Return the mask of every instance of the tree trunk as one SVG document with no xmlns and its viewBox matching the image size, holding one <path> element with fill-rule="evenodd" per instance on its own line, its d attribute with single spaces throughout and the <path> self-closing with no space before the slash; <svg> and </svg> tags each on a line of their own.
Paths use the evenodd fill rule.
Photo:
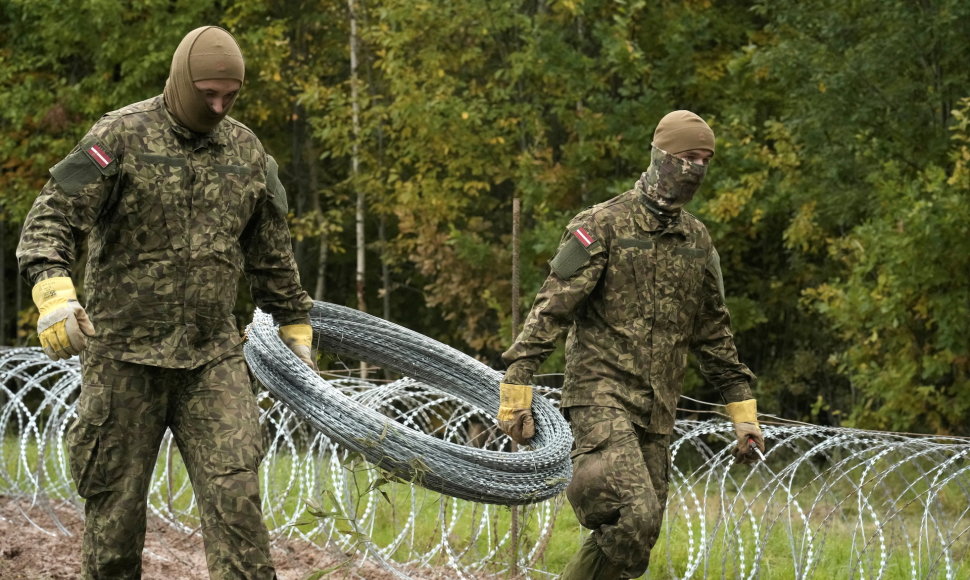
<svg viewBox="0 0 970 580">
<path fill-rule="evenodd" d="M 357 13 L 355 0 L 348 0 L 348 4 L 350 23 L 350 75 L 353 139 L 351 161 L 351 180 L 355 188 L 359 172 L 360 109 L 359 99 L 358 58 Z M 366 256 L 365 252 L 366 240 L 365 224 L 366 210 L 366 198 L 364 192 L 358 190 L 356 197 L 356 210 L 355 214 L 356 230 L 356 285 L 357 308 L 363 312 L 367 312 L 366 301 Z M 362 361 L 360 365 L 360 377 L 366 379 L 368 373 L 366 363 Z"/>
</svg>

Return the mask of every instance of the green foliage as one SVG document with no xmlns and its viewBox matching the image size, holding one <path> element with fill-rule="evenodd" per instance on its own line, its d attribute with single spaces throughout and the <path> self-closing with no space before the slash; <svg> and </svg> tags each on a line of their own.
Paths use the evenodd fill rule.
<svg viewBox="0 0 970 580">
<path fill-rule="evenodd" d="M 718 136 L 718 150 L 708 178 L 690 209 L 706 222 L 718 246 L 741 357 L 761 378 L 757 390 L 762 409 L 795 419 L 955 434 L 966 430 L 968 349 L 967 244 L 967 89 L 970 79 L 963 47 L 970 32 L 970 5 L 960 0 L 759 1 L 705 0 L 441 3 L 418 0 L 343 3 L 291 0 L 111 3 L 104 0 L 11 0 L 0 4 L 0 190 L 0 220 L 20 224 L 50 167 L 66 154 L 100 113 L 161 93 L 174 47 L 186 31 L 205 23 L 225 25 L 237 36 L 247 60 L 247 81 L 233 115 L 253 128 L 279 162 L 291 209 L 290 222 L 305 286 L 328 301 L 355 305 L 355 201 L 363 193 L 367 266 L 364 290 L 368 303 L 387 298 L 390 318 L 495 364 L 511 340 L 512 200 L 522 201 L 520 313 L 524 318 L 570 216 L 629 188 L 645 168 L 653 127 L 668 110 L 687 107 L 708 119 Z M 4 280 L 15 280 L 15 227 L 0 233 Z M 18 309 L 13 284 L 0 287 L 10 335 Z M 715 402 L 718 397 L 694 373 L 688 382 L 690 395 Z M 543 369 L 561 371 L 560 352 Z M 252 305 L 241 290 L 240 319 Z"/>
<path fill-rule="evenodd" d="M 967 144 L 970 140 L 967 123 L 970 100 L 964 98 L 960 109 L 955 111 L 949 170 L 930 165 L 918 175 L 910 176 L 893 162 L 884 163 L 882 176 L 874 184 L 879 210 L 840 244 L 832 247 L 833 256 L 848 265 L 847 277 L 805 291 L 810 303 L 827 317 L 849 346 L 836 360 L 842 372 L 851 379 L 860 399 L 853 411 L 853 423 L 862 426 L 941 433 L 965 433 L 970 406 L 970 380 L 968 376 L 970 289 L 960 275 L 970 272 L 970 239 L 967 226 L 970 216 L 966 200 L 969 189 Z"/>
<path fill-rule="evenodd" d="M 959 363 L 967 354 L 967 345 L 950 342 L 951 355 L 940 355 L 946 349 L 927 345 L 926 328 L 906 335 L 899 330 L 903 310 L 946 301 L 952 307 L 967 297 L 944 272 L 967 272 L 959 252 L 919 258 L 919 251 L 932 251 L 929 243 L 918 244 L 909 225 L 902 236 L 895 230 L 900 220 L 927 224 L 951 214 L 956 226 L 938 225 L 936 245 L 965 247 L 959 218 L 942 198 L 965 196 L 965 186 L 951 184 L 951 192 L 942 192 L 938 184 L 951 164 L 947 126 L 956 118 L 950 115 L 969 79 L 959 51 L 947 50 L 970 32 L 970 11 L 964 3 L 949 1 L 929 3 L 863 1 L 851 3 L 758 2 L 753 11 L 765 21 L 728 65 L 733 81 L 722 110 L 713 192 L 700 206 L 722 253 L 729 296 L 741 295 L 758 307 L 756 332 L 748 332 L 748 315 L 735 310 L 742 357 L 759 373 L 762 408 L 790 417 L 832 423 L 851 414 L 853 424 L 935 432 L 960 432 L 963 428 L 959 400 L 945 412 L 939 406 L 966 382 Z M 942 324 L 966 335 L 968 320 L 957 307 Z M 883 270 L 892 263 L 910 263 L 911 271 L 895 267 L 891 276 Z M 928 259 L 943 263 L 916 273 Z M 863 314 L 867 300 L 881 315 Z M 852 249 L 862 247 L 868 264 Z M 922 354 L 901 356 L 906 348 Z M 900 408 L 884 404 L 892 397 Z M 870 341 L 862 356 L 860 342 Z M 937 297 L 941 285 L 950 290 Z M 928 201 L 932 208 L 914 207 Z M 946 370 L 948 359 L 958 364 Z"/>
</svg>

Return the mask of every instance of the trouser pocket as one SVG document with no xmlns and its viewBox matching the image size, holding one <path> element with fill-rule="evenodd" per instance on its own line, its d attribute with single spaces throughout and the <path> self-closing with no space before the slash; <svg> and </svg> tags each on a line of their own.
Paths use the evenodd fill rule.
<svg viewBox="0 0 970 580">
<path fill-rule="evenodd" d="M 82 386 L 76 409 L 77 416 L 68 433 L 69 461 L 71 473 L 79 495 L 86 499 L 106 489 L 108 483 L 103 462 L 103 427 L 110 413 L 111 391 L 103 385 L 90 384 Z"/>
<path fill-rule="evenodd" d="M 622 506 L 615 484 L 615 478 L 609 456 L 607 444 L 612 432 L 612 425 L 608 420 L 599 422 L 574 425 L 575 448 L 571 453 L 573 468 L 573 476 L 566 490 L 566 495 L 580 523 L 590 529 L 596 529 L 605 524 L 615 523 L 619 517 L 619 511 Z"/>
</svg>

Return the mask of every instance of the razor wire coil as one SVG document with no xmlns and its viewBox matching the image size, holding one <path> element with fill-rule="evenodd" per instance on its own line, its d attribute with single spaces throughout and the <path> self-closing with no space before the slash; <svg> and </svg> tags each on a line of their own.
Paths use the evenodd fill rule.
<svg viewBox="0 0 970 580">
<path fill-rule="evenodd" d="M 457 444 L 399 423 L 349 398 L 300 361 L 281 340 L 270 316 L 257 309 L 248 328 L 244 352 L 253 373 L 270 392 L 321 433 L 397 477 L 460 499 L 506 505 L 519 505 L 543 501 L 563 491 L 571 477 L 570 451 L 572 438 L 568 425 L 555 407 L 542 396 L 535 397 L 533 407 L 537 433 L 529 450 L 512 453 Z M 500 373 L 461 352 L 418 333 L 366 313 L 329 303 L 315 301 L 309 315 L 318 348 L 340 355 L 348 356 L 398 372 L 494 416 L 498 409 Z"/>
</svg>

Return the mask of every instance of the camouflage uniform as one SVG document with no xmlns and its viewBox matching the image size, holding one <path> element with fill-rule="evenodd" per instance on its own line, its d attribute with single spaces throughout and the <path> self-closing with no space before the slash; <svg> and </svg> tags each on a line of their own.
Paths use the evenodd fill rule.
<svg viewBox="0 0 970 580">
<path fill-rule="evenodd" d="M 274 578 L 266 531 L 261 517 L 257 475 L 261 439 L 252 387 L 240 352 L 242 339 L 232 314 L 240 274 L 247 274 L 255 302 L 282 324 L 307 323 L 311 301 L 300 284 L 285 218 L 285 195 L 272 160 L 249 128 L 227 116 L 209 135 L 194 134 L 175 122 L 159 96 L 104 115 L 70 155 L 51 169 L 51 179 L 39 194 L 24 225 L 18 255 L 21 272 L 30 284 L 54 276 L 69 276 L 84 239 L 88 243 L 84 285 L 86 309 L 97 329 L 82 356 L 83 382 L 76 421 L 69 432 L 72 472 L 80 494 L 86 499 L 85 577 L 139 578 L 147 488 L 165 427 L 171 429 L 190 474 L 202 517 L 210 575 L 215 578 Z"/>
<path fill-rule="evenodd" d="M 519 337 L 502 356 L 508 367 L 502 382 L 527 385 L 561 336 L 566 333 L 566 375 L 561 404 L 575 434 L 574 475 L 566 494 L 583 525 L 595 531 L 583 552 L 600 572 L 598 578 L 632 578 L 644 573 L 660 528 L 667 493 L 668 445 L 690 351 L 694 351 L 705 379 L 719 389 L 727 403 L 751 398 L 752 374 L 738 359 L 725 303 L 718 257 L 705 226 L 684 210 L 668 222 L 649 210 L 642 178 L 631 191 L 583 211 L 571 221 Z M 567 577 L 582 577 L 585 572 L 567 570 Z"/>
</svg>

